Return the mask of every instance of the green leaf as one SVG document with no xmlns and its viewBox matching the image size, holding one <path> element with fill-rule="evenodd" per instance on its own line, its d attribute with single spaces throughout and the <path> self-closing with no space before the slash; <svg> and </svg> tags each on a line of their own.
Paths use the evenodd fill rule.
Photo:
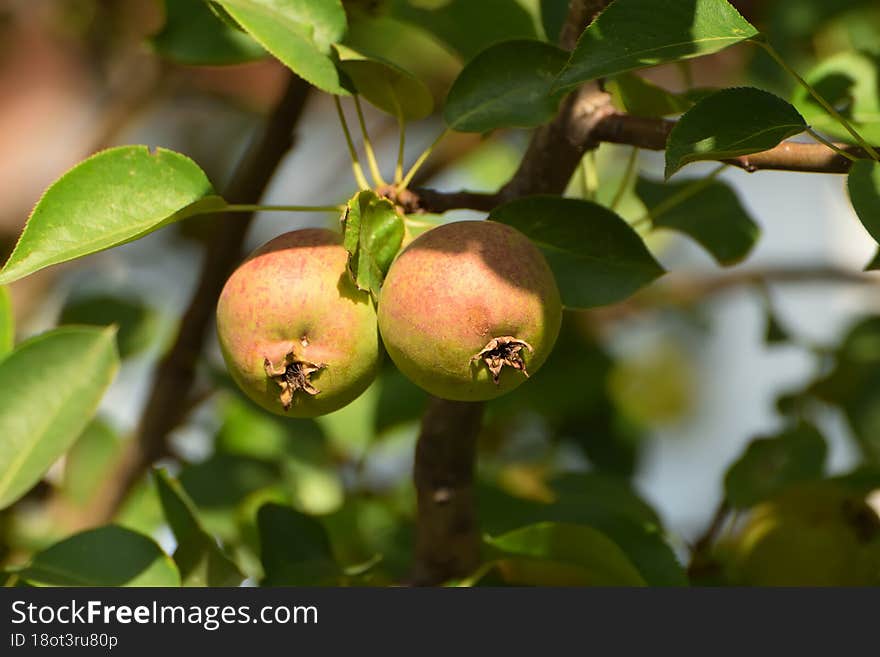
<svg viewBox="0 0 880 657">
<path fill-rule="evenodd" d="M 669 177 L 688 163 L 701 160 L 721 160 L 745 155 L 770 149 L 785 139 L 802 132 L 808 127 L 803 118 L 791 105 L 769 92 L 749 87 L 722 89 L 703 98 L 681 117 L 669 135 L 667 143 L 665 177 Z"/>
<path fill-rule="evenodd" d="M 547 40 L 553 43 L 558 43 L 560 39 L 562 30 L 569 8 L 569 0 L 540 0 L 540 10 L 542 26 L 544 30 Z"/>
<path fill-rule="evenodd" d="M 613 303 L 624 299 L 662 275 L 664 271 L 648 250 L 639 236 L 622 218 L 600 205 L 587 201 L 549 196 L 535 196 L 516 200 L 497 208 L 491 214 L 489 218 L 512 226 L 524 233 L 541 248 L 556 276 L 564 305 L 574 308 L 587 308 Z"/>
<path fill-rule="evenodd" d="M 692 0 L 664 3 L 661 8 L 655 0 L 616 0 L 583 32 L 569 61 L 557 80 L 558 88 L 571 88 L 590 80 L 667 62 L 683 60 L 713 53 L 757 35 L 758 31 L 751 25 L 725 0 Z"/>
<path fill-rule="evenodd" d="M 433 97 L 428 86 L 411 73 L 392 63 L 377 57 L 365 55 L 342 45 L 335 46 L 340 59 L 340 67 L 351 80 L 356 91 L 373 105 L 395 117 L 399 117 L 409 121 L 425 118 L 433 112 L 434 104 Z"/>
<path fill-rule="evenodd" d="M 121 357 L 125 358 L 136 354 L 146 349 L 156 336 L 158 328 L 158 317 L 154 311 L 142 303 L 133 301 L 123 297 L 106 294 L 98 294 L 91 296 L 75 297 L 67 301 L 60 313 L 59 324 L 79 324 L 103 326 L 117 325 L 118 329 L 117 341 Z"/>
<path fill-rule="evenodd" d="M 331 54 L 331 46 L 342 39 L 346 29 L 346 16 L 340 0 L 216 0 L 220 5 L 259 43 L 295 73 L 317 87 L 329 93 L 348 96 L 348 91 L 343 84 Z"/>
<path fill-rule="evenodd" d="M 871 260 L 866 264 L 863 270 L 866 271 L 876 271 L 880 270 L 880 248 L 878 248 Z"/>
<path fill-rule="evenodd" d="M 86 426 L 119 367 L 114 338 L 115 331 L 81 327 L 65 327 L 45 333 L 22 343 L 0 364 L 0 509 L 7 507 L 37 483 L 49 467 L 70 447 Z"/>
<path fill-rule="evenodd" d="M 880 56 L 861 52 L 844 51 L 822 61 L 804 76 L 820 95 L 839 111 L 870 144 L 880 142 Z M 852 141 L 852 137 L 847 130 L 824 109 L 803 86 L 797 85 L 791 101 L 803 115 L 806 121 L 816 130 L 846 141 Z"/>
<path fill-rule="evenodd" d="M 566 52 L 557 47 L 540 41 L 515 40 L 496 44 L 479 54 L 467 64 L 453 84 L 447 96 L 444 118 L 452 129 L 467 132 L 485 132 L 496 128 L 511 127 L 527 128 L 537 126 L 549 120 L 556 114 L 561 98 L 559 93 L 551 95 L 550 91 L 554 78 L 566 61 Z"/>
<path fill-rule="evenodd" d="M 791 484 L 822 477 L 827 451 L 825 440 L 812 425 L 802 424 L 773 437 L 759 438 L 750 442 L 744 453 L 728 470 L 724 479 L 726 499 L 731 506 L 741 509 L 748 508 L 775 495 Z"/>
<path fill-rule="evenodd" d="M 518 557 L 506 566 L 514 569 L 512 583 L 519 583 L 537 585 L 569 583 L 573 585 L 612 586 L 644 586 L 645 582 L 635 567 L 615 543 L 602 533 L 588 526 L 562 523 L 545 522 L 521 528 L 500 536 L 486 539 L 488 544 L 503 556 Z M 569 567 L 562 581 L 555 577 L 549 582 L 543 581 L 548 572 L 536 560 Z"/>
<path fill-rule="evenodd" d="M 411 0 L 391 0 L 391 15 L 400 20 L 405 21 L 429 32 L 468 60 L 485 48 L 497 42 L 520 38 L 533 39 L 538 38 L 532 16 L 517 0 L 451 0 L 439 3 L 434 7 L 420 7 Z"/>
<path fill-rule="evenodd" d="M 524 524 L 550 521 L 588 525 L 605 534 L 623 551 L 636 567 L 645 581 L 651 586 L 683 586 L 688 583 L 684 571 L 664 537 L 660 521 L 653 509 L 637 496 L 625 480 L 611 476 L 592 473 L 565 475 L 548 483 L 555 499 L 552 503 L 543 503 L 512 496 L 492 487 L 482 486 L 478 494 L 481 522 L 486 532 L 494 534 L 510 531 Z"/>
<path fill-rule="evenodd" d="M 222 208 L 225 203 L 214 191 L 203 171 L 190 158 L 161 148 L 152 153 L 146 146 L 123 146 L 99 152 L 71 169 L 49 187 L 34 209 L 12 254 L 0 274 L 0 284 L 9 283 L 48 266 L 71 260 L 137 239 L 163 226 L 196 213 Z"/>
<path fill-rule="evenodd" d="M 165 0 L 165 23 L 161 31 L 149 39 L 153 47 L 160 56 L 180 64 L 189 65 L 221 65 L 236 64 L 264 58 L 267 54 L 264 49 L 246 34 L 222 21 L 204 0 Z"/>
<path fill-rule="evenodd" d="M 62 489 L 66 498 L 81 507 L 87 505 L 101 487 L 104 478 L 110 466 L 121 453 L 122 443 L 113 428 L 100 418 L 95 418 L 88 425 L 67 453 L 64 464 L 64 476 Z"/>
<path fill-rule="evenodd" d="M 200 523 L 195 506 L 177 481 L 161 470 L 156 470 L 154 474 L 159 498 L 165 517 L 177 541 L 177 547 L 173 556 L 179 570 L 183 586 L 238 586 L 244 578 L 238 568 L 222 551 L 214 538 L 207 533 Z"/>
<path fill-rule="evenodd" d="M 675 198 L 679 200 L 652 218 L 655 227 L 675 230 L 689 236 L 705 248 L 721 265 L 730 265 L 741 261 L 750 253 L 760 235 L 760 229 L 740 202 L 736 193 L 728 184 L 718 180 L 709 181 L 693 194 L 687 194 L 686 190 L 696 183 L 692 180 L 665 184 L 641 178 L 636 182 L 636 193 L 648 208 L 662 207 L 665 202 Z"/>
<path fill-rule="evenodd" d="M 378 296 L 379 290 L 392 261 L 401 247 L 405 231 L 404 219 L 396 211 L 393 204 L 387 199 L 378 196 L 369 189 L 357 193 L 348 203 L 343 219 L 344 245 L 349 254 L 348 266 L 351 277 L 360 290 L 369 291 L 375 300 Z"/>
<path fill-rule="evenodd" d="M 15 323 L 10 294 L 7 287 L 0 285 L 0 361 L 12 350 L 14 345 L 15 331 Z"/>
<path fill-rule="evenodd" d="M 646 117 L 661 117 L 678 114 L 686 111 L 693 105 L 693 101 L 681 94 L 675 94 L 649 82 L 643 78 L 634 74 L 626 73 L 616 77 L 605 86 L 612 94 L 612 98 L 621 109 L 632 115 Z"/>
<path fill-rule="evenodd" d="M 281 505 L 270 503 L 260 508 L 257 519 L 261 546 L 260 555 L 265 574 L 263 586 L 295 586 L 329 584 L 342 573 L 334 559 L 326 529 L 315 519 Z"/>
<path fill-rule="evenodd" d="M 180 585 L 180 577 L 173 561 L 149 538 L 136 532 L 114 525 L 110 525 L 85 531 L 74 535 L 37 554 L 26 568 L 18 572 L 19 577 L 32 586 L 103 586 L 176 587 Z"/>
<path fill-rule="evenodd" d="M 872 160 L 861 160 L 854 163 L 850 170 L 847 180 L 847 187 L 852 205 L 857 215 L 865 228 L 875 241 L 880 242 L 880 164 Z"/>
</svg>

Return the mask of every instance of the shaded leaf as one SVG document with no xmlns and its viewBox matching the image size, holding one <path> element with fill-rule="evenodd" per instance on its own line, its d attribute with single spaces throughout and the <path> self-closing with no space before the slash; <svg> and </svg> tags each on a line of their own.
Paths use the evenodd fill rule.
<svg viewBox="0 0 880 657">
<path fill-rule="evenodd" d="M 433 97 L 429 88 L 416 76 L 393 63 L 373 56 L 368 56 L 339 44 L 335 46 L 340 59 L 340 67 L 352 82 L 356 91 L 373 105 L 395 117 L 399 116 L 409 121 L 425 118 L 432 113 L 434 105 Z"/>
<path fill-rule="evenodd" d="M 661 117 L 683 113 L 692 106 L 694 101 L 681 94 L 675 94 L 649 82 L 640 76 L 628 73 L 617 76 L 605 86 L 612 94 L 612 98 L 621 109 L 632 115 L 646 117 Z"/>
<path fill-rule="evenodd" d="M 860 160 L 852 165 L 847 180 L 847 187 L 852 205 L 864 227 L 875 241 L 880 242 L 880 164 L 872 160 Z"/>
<path fill-rule="evenodd" d="M 812 425 L 803 424 L 773 437 L 759 438 L 750 442 L 744 453 L 727 471 L 724 480 L 726 500 L 735 508 L 748 508 L 775 495 L 793 483 L 821 478 L 827 453 L 827 446 L 821 434 Z"/>
<path fill-rule="evenodd" d="M 146 146 L 122 146 L 99 152 L 71 169 L 49 187 L 34 209 L 12 254 L 0 273 L 0 284 L 11 282 L 48 266 L 71 260 L 137 239 L 163 226 L 191 215 L 222 208 L 226 203 L 214 191 L 203 171 L 190 158 L 161 148 L 152 153 Z"/>
<path fill-rule="evenodd" d="M 7 287 L 0 285 L 0 361 L 12 350 L 14 345 L 15 331 L 15 323 L 10 294 Z"/>
<path fill-rule="evenodd" d="M 553 43 L 558 43 L 560 39 L 562 30 L 569 8 L 569 0 L 540 0 L 540 9 L 542 26 L 544 30 L 547 40 Z"/>
<path fill-rule="evenodd" d="M 65 327 L 45 333 L 24 342 L 0 363 L 0 508 L 5 508 L 36 484 L 52 464 L 70 447 L 86 426 L 119 367 L 113 331 L 79 327 Z"/>
<path fill-rule="evenodd" d="M 391 0 L 391 12 L 394 17 L 428 31 L 467 60 L 490 45 L 501 41 L 519 38 L 533 39 L 538 37 L 532 17 L 522 5 L 515 0 L 453 0 L 443 2 L 432 8 L 418 6 L 409 0 Z"/>
<path fill-rule="evenodd" d="M 554 78 L 566 61 L 566 52 L 557 47 L 540 41 L 515 40 L 499 43 L 480 53 L 466 65 L 453 84 L 447 96 L 444 117 L 448 125 L 459 132 L 484 132 L 501 127 L 516 127 L 525 128 L 537 126 L 549 120 L 556 114 L 562 94 L 551 95 L 550 91 Z"/>
<path fill-rule="evenodd" d="M 768 310 L 767 315 L 767 322 L 765 332 L 765 342 L 769 344 L 778 344 L 788 342 L 791 337 L 785 329 L 780 323 L 774 313 Z"/>
<path fill-rule="evenodd" d="M 328 93 L 345 95 L 349 93 L 342 83 L 331 53 L 331 46 L 341 40 L 346 30 L 346 16 L 340 0 L 216 0 L 218 4 L 261 45 L 300 77 Z"/>
<path fill-rule="evenodd" d="M 494 534 L 510 531 L 524 524 L 550 521 L 588 525 L 602 532 L 621 549 L 638 569 L 643 579 L 652 586 L 685 586 L 687 582 L 684 570 L 664 538 L 660 521 L 655 512 L 635 494 L 626 481 L 616 477 L 591 473 L 566 475 L 549 482 L 556 501 L 543 503 L 512 496 L 487 486 L 480 487 L 478 496 L 481 521 L 486 532 Z"/>
<path fill-rule="evenodd" d="M 615 543 L 602 533 L 588 526 L 562 523 L 543 522 L 518 529 L 500 536 L 486 538 L 487 543 L 501 555 L 518 557 L 508 564 L 502 563 L 502 569 L 507 569 L 506 578 L 513 583 L 541 585 L 641 586 L 646 584 L 635 567 Z M 556 569 L 549 564 L 560 564 Z M 551 562 L 546 565 L 538 562 Z"/>
<path fill-rule="evenodd" d="M 262 584 L 266 586 L 294 586 L 328 584 L 338 577 L 340 570 L 334 559 L 327 532 L 318 520 L 281 505 L 270 503 L 259 508 L 257 519 L 261 546 L 260 555 L 265 574 Z"/>
<path fill-rule="evenodd" d="M 177 547 L 173 556 L 179 570 L 183 586 L 238 586 L 244 578 L 237 567 L 222 551 L 214 538 L 207 533 L 200 523 L 195 506 L 177 481 L 161 470 L 156 470 L 154 474 L 159 498 L 165 517 L 177 541 Z"/>
<path fill-rule="evenodd" d="M 267 54 L 264 49 L 246 34 L 223 21 L 204 0 L 165 0 L 165 23 L 160 32 L 150 38 L 150 42 L 156 52 L 167 59 L 185 65 L 219 65 L 236 64 L 264 58 Z"/>
<path fill-rule="evenodd" d="M 807 127 L 803 118 L 791 105 L 769 92 L 749 87 L 741 87 L 721 90 L 703 98 L 684 114 L 671 131 L 667 143 L 665 177 L 669 177 L 688 163 L 701 160 L 720 160 L 768 150 L 787 138 L 804 131 Z"/>
<path fill-rule="evenodd" d="M 370 189 L 358 193 L 348 202 L 347 209 L 343 218 L 343 243 L 349 255 L 348 266 L 352 278 L 359 289 L 371 292 L 374 299 L 378 297 L 379 290 L 392 261 L 401 247 L 405 231 L 404 219 L 396 211 L 393 204 L 387 199 L 379 197 Z"/>
<path fill-rule="evenodd" d="M 173 561 L 149 538 L 136 532 L 114 525 L 110 525 L 85 531 L 74 535 L 37 554 L 28 566 L 18 573 L 19 577 L 34 586 L 114 586 L 175 587 L 180 585 L 180 577 Z"/>
<path fill-rule="evenodd" d="M 564 305 L 582 309 L 616 302 L 626 298 L 664 273 L 663 269 L 650 253 L 637 233 L 621 218 L 610 210 L 589 201 L 548 196 L 534 196 L 513 201 L 495 209 L 489 218 L 515 227 L 535 242 L 542 250 L 555 274 Z"/>
<path fill-rule="evenodd" d="M 656 0 L 616 0 L 584 31 L 566 67 L 559 76 L 557 87 L 571 88 L 583 82 L 639 68 L 711 54 L 757 35 L 757 30 L 745 20 L 727 0 L 679 0 L 658 6 Z"/>
<path fill-rule="evenodd" d="M 804 76 L 820 95 L 839 111 L 870 144 L 880 142 L 880 56 L 852 51 L 845 51 L 824 59 Z M 791 101 L 803 115 L 806 121 L 816 130 L 846 141 L 852 141 L 850 133 L 836 120 L 801 86 L 797 84 Z"/>
<path fill-rule="evenodd" d="M 154 310 L 141 303 L 132 301 L 123 297 L 106 294 L 99 294 L 92 296 L 75 297 L 67 301 L 60 313 L 59 324 L 79 324 L 103 326 L 117 325 L 117 341 L 121 357 L 125 358 L 136 354 L 147 348 L 156 336 L 158 328 L 158 318 Z"/>
<path fill-rule="evenodd" d="M 648 208 L 655 208 L 672 198 L 681 199 L 658 214 L 652 214 L 653 225 L 658 228 L 668 228 L 689 236 L 705 248 L 721 265 L 730 265 L 741 261 L 749 254 L 760 236 L 760 229 L 740 202 L 736 192 L 726 183 L 718 180 L 708 181 L 698 191 L 685 197 L 683 192 L 695 183 L 691 180 L 666 184 L 641 178 L 636 183 L 636 193 Z"/>
</svg>

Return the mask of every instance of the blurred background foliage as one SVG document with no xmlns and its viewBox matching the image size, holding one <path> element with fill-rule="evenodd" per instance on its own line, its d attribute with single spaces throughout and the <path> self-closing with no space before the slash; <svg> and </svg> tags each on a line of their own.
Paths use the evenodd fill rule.
<svg viewBox="0 0 880 657">
<path fill-rule="evenodd" d="M 648 584 L 684 585 L 689 555 L 692 581 L 711 583 L 776 583 L 812 574 L 818 583 L 863 583 L 880 572 L 861 548 L 879 534 L 867 505 L 880 482 L 880 318 L 878 302 L 840 286 L 813 290 L 823 302 L 794 306 L 782 289 L 751 284 L 681 295 L 674 276 L 625 303 L 568 315 L 552 359 L 527 384 L 489 405 L 479 449 L 479 500 L 482 529 L 487 535 L 487 566 L 469 583 L 596 583 L 603 568 Z M 116 520 L 121 527 L 150 535 L 171 553 L 183 534 L 207 537 L 193 555 L 192 582 L 217 583 L 236 568 L 253 582 L 306 584 L 335 582 L 385 584 L 407 579 L 413 541 L 412 451 L 426 397 L 387 362 L 376 383 L 350 407 L 315 421 L 284 420 L 264 413 L 242 397 L 226 375 L 213 342 L 200 369 L 198 400 L 161 463 L 173 478 L 148 477 L 138 487 Z M 186 2 L 146 0 L 7 0 L 0 11 L 0 243 L 0 254 L 8 255 L 30 209 L 48 183 L 93 150 L 120 143 L 155 143 L 190 155 L 221 188 L 261 115 L 271 106 L 284 80 L 284 69 L 232 27 L 213 37 L 219 63 L 232 52 L 243 65 L 194 67 L 188 29 L 218 17 L 189 11 Z M 29 277 L 11 287 L 19 340 L 59 323 L 118 324 L 123 369 L 95 420 L 70 451 L 20 503 L 0 513 L 0 555 L 7 566 L 19 564 L 72 533 L 136 424 L 152 368 L 169 344 L 198 267 L 200 240 L 212 230 L 209 220 L 195 218 L 134 244 Z M 345 0 L 350 26 L 345 43 L 402 65 L 426 83 L 439 106 L 463 63 L 492 42 L 516 37 L 557 39 L 568 2 L 556 0 Z M 874 140 L 880 142 L 880 6 L 873 0 L 743 0 L 732 3 L 769 36 L 780 52 Z M 759 49 L 743 46 L 701 59 L 623 76 L 607 83 L 621 109 L 651 117 L 681 113 L 702 89 L 751 83 L 792 99 L 809 121 L 819 114 Z M 352 191 L 346 153 L 327 97 L 314 93 L 300 126 L 297 146 L 276 176 L 266 202 L 339 203 Z M 613 205 L 633 222 L 675 189 L 661 183 L 662 161 L 607 143 L 585 161 L 566 193 Z M 511 175 L 528 140 L 521 130 L 452 136 L 429 164 L 430 187 L 494 190 Z M 710 254 L 725 265 L 747 258 L 760 228 L 771 234 L 775 220 L 755 198 L 776 193 L 735 171 L 657 226 L 675 228 L 697 214 L 724 210 L 742 230 L 725 241 L 732 251 Z M 665 229 L 646 238 L 669 270 L 715 276 L 713 260 Z M 528 526 L 554 545 L 573 545 L 606 560 L 598 565 L 567 553 L 537 568 L 521 528 Z M 750 331 L 751 352 L 790 354 L 784 385 L 768 371 L 777 367 L 769 356 L 733 384 L 741 331 Z M 261 216 L 250 237 L 252 245 L 301 224 L 332 225 L 335 216 Z M 370 109 L 366 119 L 382 162 L 392 163 L 396 140 L 394 119 Z M 760 421 L 717 413 L 717 404 L 743 405 L 734 416 L 752 412 L 738 387 L 766 378 Z M 809 546 L 789 579 L 763 566 L 767 554 L 793 543 Z M 812 211 L 829 219 L 798 230 L 797 216 L 784 226 L 821 246 L 841 213 L 824 205 Z M 407 152 L 416 155 L 440 127 L 437 113 L 409 127 Z M 810 328 L 829 294 L 847 298 L 832 327 Z M 724 519 L 725 538 L 713 552 L 698 542 L 712 516 Z M 861 267 L 866 240 L 851 229 L 853 247 L 843 259 L 848 266 Z M 638 157 L 639 174 L 616 199 L 630 157 Z M 740 533 L 761 548 L 744 556 L 728 543 Z M 738 436 L 713 449 L 713 430 L 724 424 Z M 814 181 L 793 174 L 782 187 L 789 193 Z M 780 264 L 780 258 L 759 252 L 757 268 Z M 815 529 L 826 523 L 840 529 L 830 540 Z M 835 138 L 846 137 L 830 125 L 815 124 Z M 833 552 L 842 562 L 815 566 Z M 725 314 L 728 293 L 739 310 Z M 834 493 L 815 493 L 821 479 Z M 210 560 L 234 561 L 225 571 Z M 437 221 L 472 215 L 456 211 Z"/>
</svg>

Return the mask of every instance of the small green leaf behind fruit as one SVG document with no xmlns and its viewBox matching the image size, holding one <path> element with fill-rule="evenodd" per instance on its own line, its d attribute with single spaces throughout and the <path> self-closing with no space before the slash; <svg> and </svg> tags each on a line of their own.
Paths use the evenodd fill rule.
<svg viewBox="0 0 880 657">
<path fill-rule="evenodd" d="M 378 296 L 379 290 L 390 265 L 402 245 L 405 231 L 404 218 L 399 215 L 390 201 L 377 195 L 369 189 L 358 193 L 349 201 L 342 219 L 343 227 L 343 243 L 349 255 L 348 266 L 351 277 L 359 289 L 370 292 L 375 300 Z"/>
<path fill-rule="evenodd" d="M 722 89 L 704 97 L 682 116 L 670 133 L 667 143 L 665 177 L 668 178 L 688 163 L 703 160 L 722 160 L 750 154 L 770 149 L 785 139 L 803 132 L 809 127 L 796 109 L 780 98 L 763 90 L 747 87 Z"/>
<path fill-rule="evenodd" d="M 190 159 L 178 153 L 160 148 L 152 152 L 145 146 L 122 146 L 99 152 L 71 169 L 49 187 L 34 209 L 12 254 L 0 273 L 0 284 L 12 282 L 48 266 L 68 261 L 135 240 L 163 226 L 191 215 L 221 209 L 226 203 L 214 191 L 203 171 Z"/>
<path fill-rule="evenodd" d="M 811 424 L 801 424 L 772 437 L 758 438 L 750 442 L 742 456 L 728 469 L 724 481 L 726 499 L 731 506 L 738 509 L 748 508 L 775 495 L 791 484 L 821 478 L 823 474 L 827 452 L 827 446 L 823 437 Z"/>
<path fill-rule="evenodd" d="M 465 132 L 486 132 L 493 129 L 508 127 L 526 128 L 538 126 L 549 120 L 556 114 L 562 94 L 550 94 L 555 77 L 566 61 L 566 51 L 545 42 L 524 40 L 516 40 L 495 44 L 479 54 L 467 64 L 451 87 L 447 97 L 444 117 L 450 128 Z"/>
<path fill-rule="evenodd" d="M 78 533 L 38 553 L 28 566 L 16 573 L 20 579 L 32 586 L 94 586 L 113 587 L 117 586 L 174 587 L 180 586 L 180 576 L 174 562 L 149 537 L 113 524 Z"/>
<path fill-rule="evenodd" d="M 237 64 L 265 58 L 267 54 L 265 50 L 243 31 L 224 22 L 204 0 L 165 0 L 165 24 L 159 32 L 150 38 L 150 43 L 158 55 L 177 63 L 187 65 L 224 65 Z"/>
<path fill-rule="evenodd" d="M 623 110 L 632 115 L 646 117 L 661 117 L 683 113 L 691 107 L 694 102 L 684 94 L 676 94 L 651 83 L 638 75 L 627 73 L 623 73 L 607 83 L 606 88 L 611 92 L 613 102 Z"/>
<path fill-rule="evenodd" d="M 714 180 L 708 182 L 697 191 L 657 214 L 651 216 L 653 227 L 666 228 L 680 232 L 690 237 L 702 246 L 722 265 L 732 265 L 746 258 L 760 237 L 760 229 L 740 202 L 736 192 L 724 181 Z M 681 195 L 694 181 L 663 183 L 641 178 L 636 183 L 636 194 L 648 208 L 660 207 L 665 201 Z"/>
<path fill-rule="evenodd" d="M 665 271 L 649 251 L 640 237 L 623 219 L 603 206 L 588 201 L 550 196 L 534 196 L 512 201 L 495 209 L 489 218 L 510 225 L 524 233 L 540 247 L 556 277 L 564 305 L 571 308 L 587 308 L 613 303 L 624 299 L 662 275 Z"/>
<path fill-rule="evenodd" d="M 36 484 L 54 462 L 64 454 L 86 427 L 105 391 L 115 376 L 119 363 L 115 342 L 115 330 L 83 327 L 64 327 L 40 335 L 22 343 L 0 363 L 0 509 L 9 506 Z"/>
<path fill-rule="evenodd" d="M 206 532 L 198 519 L 195 506 L 178 482 L 161 470 L 156 470 L 154 474 L 156 481 L 158 494 L 164 515 L 177 541 L 177 547 L 173 556 L 179 570 L 183 586 L 238 586 L 244 578 L 236 565 L 223 552 L 214 538 Z"/>
<path fill-rule="evenodd" d="M 758 31 L 742 17 L 727 0 L 691 0 L 687 2 L 667 2 L 660 5 L 654 0 L 615 0 L 582 34 L 571 57 L 556 83 L 558 88 L 570 89 L 583 82 L 640 68 L 707 55 L 758 35 Z"/>
<path fill-rule="evenodd" d="M 374 56 L 369 56 L 337 43 L 335 48 L 339 57 L 339 66 L 350 79 L 355 91 L 376 107 L 396 117 L 409 121 L 425 118 L 432 113 L 434 106 L 433 96 L 427 85 L 414 75 L 393 63 Z"/>
<path fill-rule="evenodd" d="M 850 170 L 847 180 L 847 187 L 852 205 L 864 227 L 875 241 L 880 242 L 880 164 L 872 160 L 861 160 L 854 163 Z"/>
<path fill-rule="evenodd" d="M 310 83 L 330 94 L 349 95 L 331 55 L 331 47 L 343 38 L 347 25 L 346 15 L 340 0 L 216 0 L 218 4 L 261 45 L 295 73 Z"/>
</svg>

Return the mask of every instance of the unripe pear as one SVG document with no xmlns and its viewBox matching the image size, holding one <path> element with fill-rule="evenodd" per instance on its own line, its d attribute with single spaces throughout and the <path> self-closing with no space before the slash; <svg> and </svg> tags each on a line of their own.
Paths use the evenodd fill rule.
<svg viewBox="0 0 880 657">
<path fill-rule="evenodd" d="M 463 221 L 442 225 L 419 236 L 400 253 L 391 266 L 380 293 L 378 317 L 380 332 L 389 355 L 402 373 L 428 392 L 440 398 L 463 401 L 488 400 L 513 390 L 539 369 L 553 348 L 561 324 L 562 306 L 555 279 L 542 253 L 530 240 L 514 228 L 492 221 Z"/>
<path fill-rule="evenodd" d="M 369 294 L 356 289 L 347 272 L 347 255 L 339 234 L 323 229 L 303 229 L 280 235 L 253 252 L 230 277 L 221 293 L 217 308 L 217 329 L 220 346 L 230 375 L 250 399 L 271 412 L 294 417 L 312 417 L 328 413 L 343 407 L 360 395 L 375 378 L 381 356 L 375 310 Z"/>
<path fill-rule="evenodd" d="M 758 586 L 875 586 L 880 584 L 880 518 L 861 496 L 831 482 L 816 482 L 794 486 L 776 497 L 754 508 L 746 524 L 726 548 L 731 559 L 728 565 L 731 583 Z"/>
</svg>

